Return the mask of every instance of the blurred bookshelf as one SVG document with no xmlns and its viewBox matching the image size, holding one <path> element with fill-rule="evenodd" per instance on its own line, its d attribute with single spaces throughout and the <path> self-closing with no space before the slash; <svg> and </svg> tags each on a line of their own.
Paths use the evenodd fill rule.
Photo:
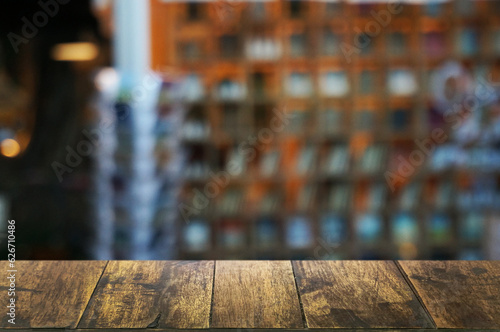
<svg viewBox="0 0 500 332">
<path fill-rule="evenodd" d="M 493 77 L 500 82 L 500 18 L 492 14 L 500 11 L 500 1 L 434 1 L 418 4 L 403 3 L 401 13 L 390 15 L 390 22 L 374 36 L 366 36 L 365 27 L 376 21 L 372 12 L 387 11 L 387 4 L 331 1 L 167 2 L 152 0 L 153 69 L 174 68 L 184 74 L 183 87 L 186 111 L 182 143 L 186 159 L 181 199 L 188 206 L 192 206 L 197 192 L 205 192 L 209 183 L 216 192 L 205 207 L 185 220 L 179 218 L 178 236 L 181 259 L 223 259 L 485 259 L 494 240 L 488 237 L 491 228 L 500 223 L 500 110 L 498 100 L 481 108 L 470 117 L 470 128 L 453 131 L 428 101 L 434 96 L 432 74 L 450 60 L 462 64 L 479 80 Z M 386 179 L 387 171 L 395 172 L 417 147 L 415 141 L 426 141 L 441 127 L 448 138 L 392 191 Z M 288 124 L 267 138 L 274 109 L 290 115 Z M 239 168 L 227 183 L 217 175 L 229 165 Z M 347 56 L 345 46 L 351 46 L 369 40 Z M 243 144 L 246 154 L 237 153 Z"/>
</svg>

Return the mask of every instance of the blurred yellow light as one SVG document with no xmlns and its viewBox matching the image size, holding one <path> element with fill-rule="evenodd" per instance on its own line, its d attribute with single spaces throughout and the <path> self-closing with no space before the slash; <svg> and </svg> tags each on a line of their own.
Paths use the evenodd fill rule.
<svg viewBox="0 0 500 332">
<path fill-rule="evenodd" d="M 53 47 L 52 52 L 52 58 L 57 61 L 87 61 L 92 60 L 96 58 L 98 54 L 98 48 L 95 44 L 86 42 L 79 42 L 75 43 L 70 43 L 58 44 Z"/>
<path fill-rule="evenodd" d="M 16 140 L 12 139 L 6 139 L 1 142 L 0 147 L 0 151 L 4 156 L 9 157 L 13 157 L 17 156 L 20 152 L 20 146 L 18 142 Z"/>
</svg>

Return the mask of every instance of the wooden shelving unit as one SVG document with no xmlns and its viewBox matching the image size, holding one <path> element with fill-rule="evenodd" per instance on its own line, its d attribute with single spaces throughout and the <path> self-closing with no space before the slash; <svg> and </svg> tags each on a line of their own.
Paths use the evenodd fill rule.
<svg viewBox="0 0 500 332">
<path fill-rule="evenodd" d="M 188 174 L 198 174 L 184 178 L 183 203 L 190 205 L 196 189 L 202 192 L 206 185 L 214 182 L 209 174 L 223 171 L 236 157 L 234 151 L 243 150 L 246 161 L 240 173 L 230 179 L 198 214 L 179 222 L 181 258 L 267 258 L 271 259 L 340 258 L 406 258 L 487 258 L 489 242 L 484 239 L 489 227 L 500 222 L 499 201 L 500 170 L 493 166 L 486 174 L 463 165 L 433 169 L 430 156 L 392 192 L 386 180 L 386 172 L 396 170 L 401 163 L 399 156 L 407 158 L 417 147 L 414 141 L 430 138 L 434 128 L 442 128 L 451 138 L 437 148 L 460 145 L 453 133 L 431 107 L 431 73 L 450 59 L 473 71 L 481 68 L 498 76 L 500 55 L 500 21 L 493 13 L 498 12 L 498 4 L 492 1 L 454 1 L 416 5 L 404 4 L 401 13 L 390 16 L 390 23 L 351 56 L 345 56 L 345 47 L 355 47 L 356 41 L 367 37 L 365 27 L 376 21 L 372 13 L 388 9 L 385 3 L 360 4 L 342 1 L 186 2 L 176 3 L 153 0 L 153 26 L 161 25 L 164 31 L 155 31 L 153 37 L 153 61 L 156 68 L 174 67 L 192 79 L 187 91 L 204 91 L 187 103 L 186 124 L 195 121 L 203 134 L 184 140 Z M 270 125 L 274 108 L 294 115 L 285 129 L 254 145 Z M 486 190 L 493 194 L 490 203 L 463 205 L 468 196 L 486 195 Z M 485 114 L 484 125 L 498 118 L 498 103 L 481 111 Z M 472 155 L 481 144 L 472 142 L 461 149 Z M 486 143 L 491 148 L 499 143 L 497 136 Z M 480 184 L 481 179 L 492 185 Z"/>
</svg>

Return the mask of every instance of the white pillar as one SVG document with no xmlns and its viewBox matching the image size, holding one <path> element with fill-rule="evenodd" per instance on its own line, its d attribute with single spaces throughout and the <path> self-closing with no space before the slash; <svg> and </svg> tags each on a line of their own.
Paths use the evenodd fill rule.
<svg viewBox="0 0 500 332">
<path fill-rule="evenodd" d="M 155 139 L 154 132 L 154 127 L 156 120 L 156 103 L 161 81 L 158 77 L 150 71 L 150 17 L 148 0 L 116 0 L 114 4 L 114 65 L 120 78 L 120 96 L 118 102 L 129 105 L 129 112 L 124 115 L 124 120 L 117 119 L 116 134 L 118 138 L 117 156 L 115 160 L 118 170 L 124 170 L 120 175 L 124 181 L 124 191 L 116 194 L 115 211 L 121 211 L 115 214 L 115 231 L 118 235 L 115 245 L 115 252 L 118 258 L 137 259 L 146 259 L 151 258 L 150 243 L 153 236 L 153 229 L 152 225 L 155 212 L 155 202 L 158 190 L 158 182 L 155 177 L 156 162 L 154 156 Z"/>
<path fill-rule="evenodd" d="M 135 75 L 139 78 L 150 69 L 150 15 L 149 0 L 115 0 L 114 5 L 114 67 L 121 73 L 125 73 Z"/>
</svg>

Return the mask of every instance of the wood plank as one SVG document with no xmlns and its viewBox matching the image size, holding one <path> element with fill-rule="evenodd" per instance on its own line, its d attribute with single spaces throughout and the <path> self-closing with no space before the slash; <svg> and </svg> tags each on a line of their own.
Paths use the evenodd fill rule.
<svg viewBox="0 0 500 332">
<path fill-rule="evenodd" d="M 414 286 L 435 322 L 438 328 L 462 328 L 473 329 L 477 328 L 500 329 L 500 261 L 400 261 L 400 265 Z"/>
<path fill-rule="evenodd" d="M 394 263 L 389 261 L 294 261 L 293 266 L 308 328 L 432 328 L 433 326 L 424 309 Z"/>
<path fill-rule="evenodd" d="M 76 328 L 79 321 L 105 267 L 107 261 L 15 261 L 16 272 L 15 287 L 15 326 L 8 322 L 10 318 L 5 312 L 2 316 L 1 328 Z M 4 309 L 10 300 L 8 293 L 9 285 L 7 279 L 0 287 L 0 303 L 5 304 Z M 2 261 L 2 269 L 7 275 L 8 262 Z"/>
<path fill-rule="evenodd" d="M 212 322 L 211 328 L 302 328 L 303 325 L 299 302 L 290 261 L 216 261 Z"/>
<path fill-rule="evenodd" d="M 78 327 L 83 328 L 188 328 L 209 328 L 210 307 L 213 281 L 214 261 L 110 261 L 86 310 Z"/>
</svg>

